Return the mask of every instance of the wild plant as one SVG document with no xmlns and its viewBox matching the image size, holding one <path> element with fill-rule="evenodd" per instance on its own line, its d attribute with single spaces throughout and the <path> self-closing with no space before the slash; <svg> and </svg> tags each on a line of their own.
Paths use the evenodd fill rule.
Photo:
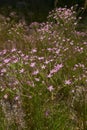
<svg viewBox="0 0 87 130">
<path fill-rule="evenodd" d="M 6 119 L 7 126 L 5 123 L 4 125 L 4 129 L 9 128 L 7 129 L 12 129 L 44 130 L 87 130 L 87 93 L 86 95 L 87 89 L 86 87 L 87 83 L 87 43 L 84 38 L 86 34 L 83 35 L 78 31 L 76 29 L 77 22 L 76 17 L 76 13 L 73 8 L 69 9 L 65 8 L 56 9 L 49 14 L 47 22 L 39 24 L 39 27 L 33 26 L 35 30 L 30 38 L 30 34 L 28 40 L 28 34 L 23 33 L 22 37 L 26 42 L 21 39 L 22 44 L 27 42 L 27 48 L 22 46 L 23 52 L 20 48 L 5 49 L 0 52 L 0 89 L 1 93 L 0 96 L 1 104 L 2 108 L 1 108 L 3 115 L 3 123 Z M 20 26 L 17 25 L 18 29 L 19 33 L 16 37 L 14 30 L 11 30 L 11 32 L 14 32 L 12 39 L 14 40 L 20 38 L 21 31 L 20 30 Z M 10 123 L 11 120 L 11 125 Z M 3 126 L 2 129 L 3 130 Z"/>
</svg>

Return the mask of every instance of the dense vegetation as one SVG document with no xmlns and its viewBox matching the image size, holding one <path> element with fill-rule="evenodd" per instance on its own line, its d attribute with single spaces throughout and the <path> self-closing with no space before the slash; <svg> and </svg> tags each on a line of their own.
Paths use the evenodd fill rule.
<svg viewBox="0 0 87 130">
<path fill-rule="evenodd" d="M 45 21 L 49 11 L 50 11 L 56 7 L 63 7 L 67 6 L 68 8 L 77 4 L 78 4 L 78 10 L 76 11 L 80 10 L 81 7 L 84 7 L 86 12 L 87 8 L 87 0 L 21 0 L 23 1 L 19 0 L 0 0 L 0 13 L 1 13 L 6 16 L 9 16 L 9 13 L 13 11 L 15 11 L 17 14 L 20 20 L 22 17 L 26 17 L 24 18 L 29 22 L 38 21 L 40 22 Z"/>
<path fill-rule="evenodd" d="M 18 17 L 15 12 L 10 13 L 10 17 L 0 15 L 0 130 L 61 130 L 87 130 L 87 30 L 83 32 L 77 30 L 78 23 L 81 18 L 80 16 L 77 20 L 77 15 L 73 6 L 69 9 L 65 8 L 57 8 L 49 13 L 48 17 L 46 22 L 41 23 L 33 22 L 29 26 L 23 18 L 17 22 L 15 21 Z"/>
</svg>

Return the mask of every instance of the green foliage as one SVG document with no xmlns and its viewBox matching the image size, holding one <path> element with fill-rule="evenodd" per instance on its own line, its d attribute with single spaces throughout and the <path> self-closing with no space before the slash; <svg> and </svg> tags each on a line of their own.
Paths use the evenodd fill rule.
<svg viewBox="0 0 87 130">
<path fill-rule="evenodd" d="M 84 32 L 80 32 L 76 30 L 78 22 L 76 18 L 76 13 L 73 9 L 73 6 L 69 9 L 65 8 L 57 8 L 51 12 L 50 12 L 46 23 L 39 23 L 35 22 L 28 26 L 24 20 L 23 20 L 18 23 L 14 21 L 7 21 L 7 18 L 1 19 L 0 28 L 1 26 L 0 37 L 2 42 L 5 46 L 0 52 L 0 112 L 0 124 L 1 122 L 0 129 L 3 130 L 8 129 L 17 130 L 15 129 L 22 130 L 82 130 L 86 130 L 87 128 L 87 77 L 87 41 L 86 43 L 87 38 L 87 34 Z M 10 43 L 7 49 L 6 45 Z"/>
</svg>

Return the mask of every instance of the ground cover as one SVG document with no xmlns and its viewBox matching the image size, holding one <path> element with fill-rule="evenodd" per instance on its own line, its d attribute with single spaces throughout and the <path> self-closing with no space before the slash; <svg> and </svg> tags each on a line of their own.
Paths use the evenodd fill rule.
<svg viewBox="0 0 87 130">
<path fill-rule="evenodd" d="M 24 20 L 20 21 L 21 22 L 14 24 L 16 23 L 8 18 L 2 17 L 0 21 L 0 38 L 2 43 L 0 43 L 1 50 L 0 53 L 0 106 L 1 104 L 0 111 L 0 121 L 1 123 L 0 130 L 6 130 L 4 129 L 11 130 L 44 130 L 87 130 L 87 40 L 87 36 L 86 32 L 76 31 L 78 22 L 81 18 L 76 19 L 76 13 L 73 7 L 69 9 L 65 8 L 58 8 L 50 12 L 46 22 L 40 23 L 35 22 L 28 26 Z"/>
</svg>

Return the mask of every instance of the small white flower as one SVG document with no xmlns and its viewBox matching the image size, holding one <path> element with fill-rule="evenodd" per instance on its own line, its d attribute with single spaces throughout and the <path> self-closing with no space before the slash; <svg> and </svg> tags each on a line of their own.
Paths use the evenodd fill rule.
<svg viewBox="0 0 87 130">
<path fill-rule="evenodd" d="M 4 96 L 4 99 L 7 99 L 8 97 L 8 95 L 6 93 Z"/>
</svg>

